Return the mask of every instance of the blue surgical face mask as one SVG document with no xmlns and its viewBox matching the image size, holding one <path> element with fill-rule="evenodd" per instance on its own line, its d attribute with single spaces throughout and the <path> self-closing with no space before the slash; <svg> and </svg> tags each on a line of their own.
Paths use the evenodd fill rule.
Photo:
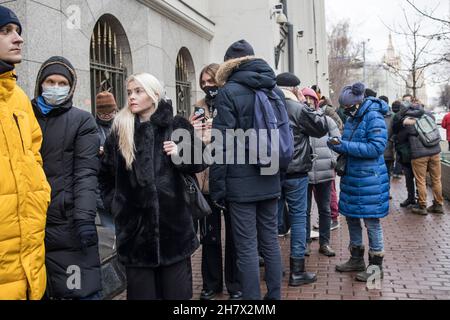
<svg viewBox="0 0 450 320">
<path fill-rule="evenodd" d="M 43 87 L 43 91 L 42 96 L 47 104 L 54 106 L 57 106 L 63 103 L 67 98 L 69 94 L 70 90 L 70 86 L 58 87 L 60 86 L 54 86 L 50 87 Z"/>
</svg>

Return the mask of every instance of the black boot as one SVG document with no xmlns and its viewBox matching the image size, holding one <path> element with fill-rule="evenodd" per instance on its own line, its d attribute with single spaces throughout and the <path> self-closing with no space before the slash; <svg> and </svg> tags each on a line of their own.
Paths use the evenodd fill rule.
<svg viewBox="0 0 450 320">
<path fill-rule="evenodd" d="M 366 267 L 364 259 L 364 254 L 365 250 L 364 246 L 360 246 L 362 247 L 352 247 L 350 248 L 351 256 L 350 260 L 347 262 L 341 265 L 337 265 L 336 267 L 336 271 L 341 272 L 354 272 L 358 271 L 358 272 L 367 270 L 366 269 Z"/>
<path fill-rule="evenodd" d="M 380 272 L 380 279 L 384 279 L 383 264 L 384 254 L 377 254 L 369 253 L 369 265 L 366 271 L 360 273 L 356 275 L 356 280 L 362 282 L 367 282 L 372 275 L 374 275 L 374 272 Z"/>
<path fill-rule="evenodd" d="M 315 273 L 311 273 L 305 272 L 305 259 L 293 258 L 291 256 L 290 263 L 290 268 L 291 270 L 289 282 L 289 286 L 293 287 L 297 287 L 302 285 L 309 284 L 313 283 L 317 281 L 317 277 Z"/>
<path fill-rule="evenodd" d="M 415 199 L 412 199 L 408 198 L 408 199 L 401 203 L 400 205 L 402 208 L 406 208 L 413 205 L 416 205 L 417 203 Z"/>
</svg>

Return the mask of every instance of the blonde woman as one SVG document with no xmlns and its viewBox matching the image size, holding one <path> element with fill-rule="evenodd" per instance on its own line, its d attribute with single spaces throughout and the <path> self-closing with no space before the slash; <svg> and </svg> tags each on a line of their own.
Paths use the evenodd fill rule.
<svg viewBox="0 0 450 320">
<path fill-rule="evenodd" d="M 111 202 L 105 205 L 110 208 L 115 220 L 118 253 L 120 261 L 126 268 L 128 286 L 127 290 L 128 300 L 187 300 L 192 298 L 192 283 L 191 256 L 199 246 L 191 214 L 182 197 L 184 188 L 181 173 L 195 174 L 204 170 L 205 165 L 174 165 L 171 156 L 177 153 L 177 144 L 170 140 L 172 131 L 179 129 L 188 130 L 192 138 L 188 145 L 194 145 L 195 134 L 192 125 L 186 120 L 178 116 L 174 117 L 172 106 L 164 100 L 164 90 L 160 82 L 151 74 L 138 74 L 130 77 L 127 82 L 128 105 L 119 112 L 114 122 L 111 134 L 105 144 L 105 152 L 99 177 L 102 194 L 107 194 L 114 189 L 114 196 Z"/>
</svg>

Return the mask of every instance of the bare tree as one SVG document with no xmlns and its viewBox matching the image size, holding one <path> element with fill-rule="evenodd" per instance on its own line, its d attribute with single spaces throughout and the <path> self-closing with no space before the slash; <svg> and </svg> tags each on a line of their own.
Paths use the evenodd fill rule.
<svg viewBox="0 0 450 320">
<path fill-rule="evenodd" d="M 362 67 L 362 61 L 358 60 L 359 52 L 358 46 L 355 45 L 350 34 L 350 26 L 349 21 L 345 20 L 334 25 L 328 36 L 329 56 L 330 88 L 330 98 L 333 104 L 337 105 L 340 92 L 346 84 L 350 83 L 351 71 L 353 69 Z"/>
<path fill-rule="evenodd" d="M 398 66 L 386 61 L 385 66 L 388 70 L 397 75 L 404 81 L 407 89 L 413 96 L 417 97 L 418 91 L 426 85 L 425 81 L 427 77 L 425 72 L 429 68 L 441 64 L 446 60 L 446 56 L 439 53 L 437 54 L 433 52 L 433 42 L 436 38 L 433 36 L 440 32 L 436 32 L 426 35 L 423 30 L 423 18 L 412 21 L 410 16 L 403 9 L 405 24 L 397 28 L 387 27 L 390 31 L 398 35 L 404 36 L 407 44 L 407 49 L 402 56 L 402 63 Z"/>
<path fill-rule="evenodd" d="M 435 16 L 434 15 L 434 10 L 433 12 L 429 12 L 425 9 L 422 9 L 416 6 L 414 2 L 410 0 L 406 0 L 410 6 L 420 14 L 425 17 L 435 21 L 438 22 L 442 23 L 445 26 L 450 29 L 450 20 L 439 18 Z M 450 32 L 450 30 L 449 32 L 445 32 L 445 33 L 447 36 Z"/>
<path fill-rule="evenodd" d="M 418 13 L 427 19 L 431 20 L 434 22 L 439 23 L 442 27 L 442 31 L 434 34 L 427 35 L 435 40 L 444 42 L 444 46 L 443 59 L 444 61 L 450 63 L 450 16 L 447 18 L 439 17 L 435 14 L 435 10 L 431 10 L 426 8 L 419 8 L 412 0 L 407 0 L 407 3 Z"/>
</svg>

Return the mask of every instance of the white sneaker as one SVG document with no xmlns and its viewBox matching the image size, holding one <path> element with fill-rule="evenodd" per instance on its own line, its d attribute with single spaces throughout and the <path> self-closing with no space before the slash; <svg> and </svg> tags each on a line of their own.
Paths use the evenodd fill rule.
<svg viewBox="0 0 450 320">
<path fill-rule="evenodd" d="M 340 224 L 339 221 L 332 221 L 330 229 L 331 231 L 338 230 L 336 229 L 340 228 Z"/>
<path fill-rule="evenodd" d="M 311 230 L 310 237 L 310 239 L 315 240 L 319 239 L 320 235 L 319 232 L 317 232 L 313 230 Z"/>
</svg>

